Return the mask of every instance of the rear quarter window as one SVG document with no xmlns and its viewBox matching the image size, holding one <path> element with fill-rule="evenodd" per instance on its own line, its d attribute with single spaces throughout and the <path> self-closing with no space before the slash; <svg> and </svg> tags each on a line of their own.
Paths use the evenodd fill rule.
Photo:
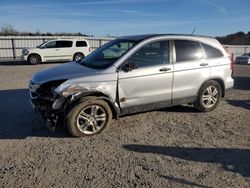
<svg viewBox="0 0 250 188">
<path fill-rule="evenodd" d="M 220 50 L 213 47 L 209 45 L 205 44 L 202 43 L 203 48 L 205 52 L 207 58 L 216 58 L 223 57 L 223 54 Z"/>
<path fill-rule="evenodd" d="M 86 41 L 76 41 L 76 47 L 87 47 L 87 45 Z"/>
</svg>

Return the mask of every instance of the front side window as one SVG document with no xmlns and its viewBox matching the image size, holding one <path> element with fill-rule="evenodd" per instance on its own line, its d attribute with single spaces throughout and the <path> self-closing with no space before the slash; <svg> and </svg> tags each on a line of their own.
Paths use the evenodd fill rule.
<svg viewBox="0 0 250 188">
<path fill-rule="evenodd" d="M 223 57 L 223 55 L 221 51 L 209 45 L 205 44 L 202 43 L 203 48 L 206 54 L 206 57 L 209 58 L 214 58 Z"/>
<path fill-rule="evenodd" d="M 176 62 L 190 61 L 194 60 L 198 60 L 203 58 L 203 55 L 201 47 L 199 43 L 194 41 L 184 40 L 175 40 L 174 42 L 175 46 L 176 56 Z"/>
<path fill-rule="evenodd" d="M 56 48 L 56 41 L 50 41 L 52 42 L 49 42 L 43 46 L 46 48 Z"/>
<path fill-rule="evenodd" d="M 144 46 L 132 55 L 127 61 L 128 63 L 132 63 L 138 68 L 142 67 L 146 67 L 158 65 L 168 64 L 169 62 L 169 42 L 167 41 L 156 41 L 158 42 L 153 42 Z"/>
<path fill-rule="evenodd" d="M 56 47 L 59 48 L 67 48 L 72 47 L 72 43 L 74 42 L 70 41 L 56 41 Z"/>
<path fill-rule="evenodd" d="M 106 68 L 110 66 L 122 56 L 138 43 L 137 41 L 122 39 L 117 39 L 109 42 L 97 49 L 82 60 L 80 63 L 81 64 L 90 68 L 98 69 L 102 69 Z"/>
</svg>

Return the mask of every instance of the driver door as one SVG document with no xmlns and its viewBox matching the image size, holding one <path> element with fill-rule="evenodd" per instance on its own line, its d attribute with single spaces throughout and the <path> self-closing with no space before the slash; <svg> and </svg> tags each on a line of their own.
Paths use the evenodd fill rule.
<svg viewBox="0 0 250 188">
<path fill-rule="evenodd" d="M 138 112 L 151 110 L 168 106 L 171 104 L 172 85 L 173 79 L 173 65 L 170 61 L 170 48 L 169 41 L 159 41 L 150 43 L 144 46 L 127 59 L 126 63 L 124 64 L 119 72 L 119 82 L 118 86 L 119 100 L 120 106 L 122 110 L 122 114 L 125 114 Z M 129 69 L 126 67 L 130 67 Z"/>
</svg>

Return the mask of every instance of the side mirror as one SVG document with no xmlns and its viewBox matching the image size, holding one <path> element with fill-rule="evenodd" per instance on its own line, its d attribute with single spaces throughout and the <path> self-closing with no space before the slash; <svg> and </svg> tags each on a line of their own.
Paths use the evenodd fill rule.
<svg viewBox="0 0 250 188">
<path fill-rule="evenodd" d="M 45 49 L 46 47 L 45 46 L 41 46 L 40 49 Z"/>
<path fill-rule="evenodd" d="M 137 68 L 136 64 L 129 62 L 125 64 L 122 68 L 123 71 L 125 72 L 129 72 L 135 69 L 137 69 Z"/>
</svg>

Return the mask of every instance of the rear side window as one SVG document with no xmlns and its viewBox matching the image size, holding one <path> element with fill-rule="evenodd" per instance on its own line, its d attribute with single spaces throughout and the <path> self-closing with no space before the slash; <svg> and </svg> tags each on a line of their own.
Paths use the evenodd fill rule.
<svg viewBox="0 0 250 188">
<path fill-rule="evenodd" d="M 205 44 L 202 43 L 203 48 L 206 54 L 206 57 L 209 58 L 214 58 L 223 57 L 223 55 L 221 51 L 209 45 Z"/>
<path fill-rule="evenodd" d="M 181 62 L 185 61 L 198 60 L 203 58 L 203 55 L 201 47 L 199 43 L 194 41 L 182 40 L 176 40 L 174 41 L 175 45 L 176 57 L 176 62 Z"/>
<path fill-rule="evenodd" d="M 74 42 L 70 41 L 56 41 L 56 47 L 59 48 L 67 48 L 72 47 L 72 43 Z"/>
<path fill-rule="evenodd" d="M 76 41 L 76 47 L 87 47 L 87 45 L 86 41 Z"/>
</svg>

